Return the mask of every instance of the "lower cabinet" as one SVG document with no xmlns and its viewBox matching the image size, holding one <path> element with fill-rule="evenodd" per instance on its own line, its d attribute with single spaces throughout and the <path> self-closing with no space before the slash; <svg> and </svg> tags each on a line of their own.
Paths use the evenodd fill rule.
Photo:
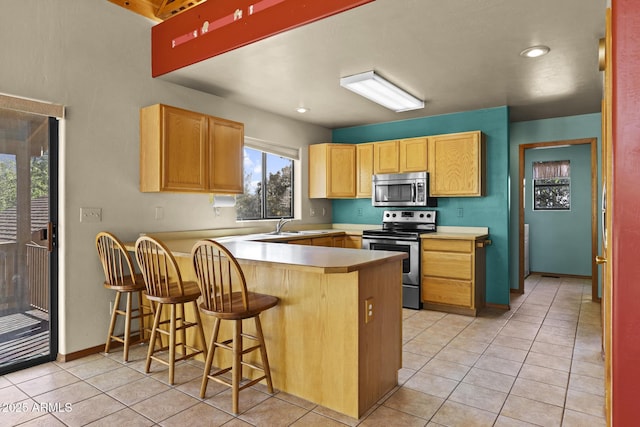
<svg viewBox="0 0 640 427">
<path fill-rule="evenodd" d="M 325 236 L 309 238 L 296 239 L 287 241 L 290 244 L 311 245 L 315 246 L 338 247 L 361 249 L 362 243 L 362 238 L 358 235 L 354 235 L 342 234 L 344 235 L 330 236 Z"/>
<path fill-rule="evenodd" d="M 486 236 L 470 236 L 469 239 L 434 238 L 430 237 L 422 239 L 422 255 L 421 259 L 422 275 L 422 299 L 424 308 L 470 315 L 474 316 L 485 306 L 485 281 L 486 271 L 485 252 Z"/>
</svg>

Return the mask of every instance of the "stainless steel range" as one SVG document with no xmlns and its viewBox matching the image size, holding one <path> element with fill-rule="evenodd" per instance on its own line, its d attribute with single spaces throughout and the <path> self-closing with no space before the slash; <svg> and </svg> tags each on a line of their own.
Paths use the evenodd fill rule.
<svg viewBox="0 0 640 427">
<path fill-rule="evenodd" d="M 408 256 L 403 262 L 403 308 L 421 309 L 420 238 L 420 234 L 436 231 L 436 211 L 425 210 L 399 211 L 384 211 L 383 216 L 382 229 L 363 230 L 363 249 L 407 252 Z"/>
</svg>

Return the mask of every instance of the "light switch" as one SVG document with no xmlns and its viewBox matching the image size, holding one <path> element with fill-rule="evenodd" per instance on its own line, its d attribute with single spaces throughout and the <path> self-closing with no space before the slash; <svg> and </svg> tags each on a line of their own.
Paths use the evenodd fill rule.
<svg viewBox="0 0 640 427">
<path fill-rule="evenodd" d="M 102 218 L 102 208 L 80 208 L 80 222 L 90 222 L 92 223 L 101 222 Z"/>
</svg>

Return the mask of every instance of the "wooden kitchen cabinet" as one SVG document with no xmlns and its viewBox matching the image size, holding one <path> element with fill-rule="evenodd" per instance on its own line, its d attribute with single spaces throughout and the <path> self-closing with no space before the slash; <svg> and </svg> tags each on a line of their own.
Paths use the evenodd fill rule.
<svg viewBox="0 0 640 427">
<path fill-rule="evenodd" d="M 321 237 L 315 237 L 311 239 L 311 244 L 314 246 L 318 246 L 333 247 L 334 245 L 334 238 L 331 236 L 325 236 Z"/>
<path fill-rule="evenodd" d="M 140 109 L 140 190 L 144 192 L 182 192 L 225 193 L 237 194 L 243 192 L 243 149 L 244 131 L 243 124 L 161 104 L 157 104 Z"/>
<path fill-rule="evenodd" d="M 419 137 L 400 140 L 396 140 L 373 143 L 374 147 L 374 173 L 378 174 L 397 173 L 404 173 L 426 171 L 428 166 L 427 161 L 428 148 L 427 145 L 427 137 Z"/>
<path fill-rule="evenodd" d="M 346 248 L 350 248 L 361 249 L 362 247 L 362 237 L 358 235 L 350 235 L 348 234 L 343 237 L 345 237 L 344 246 Z"/>
<path fill-rule="evenodd" d="M 484 196 L 486 192 L 486 152 L 484 135 L 479 131 L 432 136 L 428 138 L 428 170 L 430 174 L 430 195 L 437 197 Z"/>
<path fill-rule="evenodd" d="M 354 145 L 348 144 L 324 143 L 326 144 L 315 144 L 309 146 L 309 198 L 354 198 L 356 195 L 356 173 L 355 169 L 356 161 L 356 150 Z"/>
<path fill-rule="evenodd" d="M 390 140 L 392 141 L 377 142 L 373 143 L 374 147 L 374 174 L 382 174 L 399 173 L 399 152 L 400 140 Z"/>
<path fill-rule="evenodd" d="M 485 252 L 486 236 L 471 236 L 467 238 L 437 238 L 431 237 L 422 239 L 422 285 L 422 293 L 423 308 L 476 316 L 485 304 L 485 281 L 486 271 Z"/>
<path fill-rule="evenodd" d="M 358 198 L 370 198 L 372 195 L 372 179 L 374 163 L 374 143 L 363 143 L 356 145 L 356 171 L 357 175 L 356 196 Z"/>
<path fill-rule="evenodd" d="M 399 173 L 418 172 L 426 171 L 428 167 L 427 158 L 428 149 L 427 142 L 428 141 L 427 137 L 421 137 L 415 138 L 401 140 L 399 146 Z"/>
</svg>

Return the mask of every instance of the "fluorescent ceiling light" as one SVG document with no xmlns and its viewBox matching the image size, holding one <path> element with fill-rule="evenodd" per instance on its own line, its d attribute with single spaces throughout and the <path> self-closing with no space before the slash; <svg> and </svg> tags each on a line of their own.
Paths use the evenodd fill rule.
<svg viewBox="0 0 640 427">
<path fill-rule="evenodd" d="M 379 76 L 373 70 L 368 72 L 341 78 L 340 85 L 370 100 L 386 107 L 396 112 L 400 112 L 424 108 L 424 101 L 417 98 Z"/>
</svg>

